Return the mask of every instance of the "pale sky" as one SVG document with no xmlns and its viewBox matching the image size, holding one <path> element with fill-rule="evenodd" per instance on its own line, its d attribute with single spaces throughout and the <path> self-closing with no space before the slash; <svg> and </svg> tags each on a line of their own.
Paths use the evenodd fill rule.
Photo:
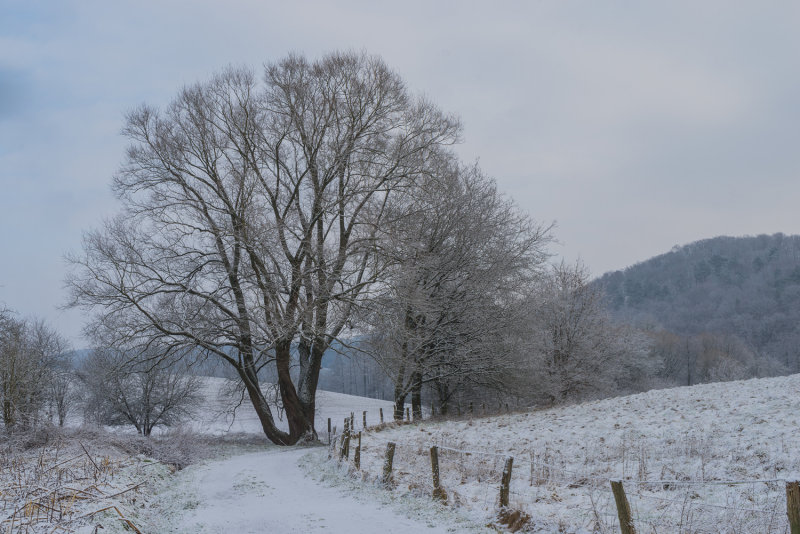
<svg viewBox="0 0 800 534">
<path fill-rule="evenodd" d="M 581 257 L 595 276 L 619 269 L 690 242 L 719 235 L 800 234 L 800 2 L 610 1 L 440 2 L 246 1 L 74 1 L 0 0 L 0 303 L 27 316 L 42 316 L 82 347 L 80 312 L 57 310 L 67 299 L 62 287 L 65 272 L 64 253 L 80 248 L 81 234 L 119 209 L 109 189 L 110 178 L 122 160 L 125 141 L 119 134 L 125 112 L 141 103 L 165 106 L 183 85 L 203 80 L 229 63 L 257 66 L 299 51 L 313 58 L 335 49 L 358 49 L 382 56 L 406 81 L 412 91 L 424 93 L 445 110 L 462 116 L 466 141 L 457 149 L 466 161 L 476 160 L 529 215 L 542 222 L 557 221 L 555 254 L 571 261 Z"/>
</svg>

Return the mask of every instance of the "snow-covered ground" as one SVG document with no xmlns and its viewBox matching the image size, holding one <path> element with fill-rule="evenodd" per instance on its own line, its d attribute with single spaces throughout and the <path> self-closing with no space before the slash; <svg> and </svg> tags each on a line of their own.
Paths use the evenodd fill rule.
<svg viewBox="0 0 800 534">
<path fill-rule="evenodd" d="M 100 524 L 106 533 L 128 532 L 140 522 L 139 511 L 142 504 L 148 502 L 154 482 L 169 478 L 170 470 L 168 466 L 136 452 L 138 445 L 149 450 L 151 445 L 141 438 L 124 437 L 120 439 L 95 430 L 81 430 L 65 433 L 51 429 L 25 435 L 15 435 L 3 442 L 0 460 L 0 530 L 5 533 L 45 533 L 60 532 L 87 534 L 98 532 Z"/>
<path fill-rule="evenodd" d="M 196 410 L 195 416 L 189 426 L 193 430 L 200 433 L 218 435 L 228 433 L 262 433 L 261 425 L 249 399 L 242 400 L 240 396 L 233 392 L 227 387 L 230 382 L 222 378 L 203 377 L 203 402 Z M 354 414 L 356 429 L 363 427 L 363 411 L 367 412 L 367 426 L 379 424 L 381 408 L 386 421 L 392 420 L 393 402 L 319 390 L 317 394 L 317 412 L 315 422 L 315 427 L 321 439 L 327 439 L 327 419 L 331 419 L 332 425 L 341 431 L 344 420 Z M 288 428 L 283 414 L 277 414 L 276 422 L 284 431 Z M 264 391 L 270 391 L 268 385 Z M 236 407 L 235 414 L 231 412 Z"/>
<path fill-rule="evenodd" d="M 383 501 L 374 493 L 365 493 L 351 487 L 336 472 L 326 482 L 307 476 L 300 465 L 304 456 L 311 456 L 313 465 L 318 466 L 321 454 L 327 457 L 324 449 L 268 447 L 262 451 L 239 454 L 190 467 L 175 476 L 158 496 L 163 505 L 155 508 L 156 516 L 147 521 L 152 524 L 160 521 L 159 532 L 170 533 L 240 534 L 273 533 L 304 533 L 321 532 L 359 534 L 382 533 L 386 534 L 466 532 L 473 531 L 470 526 L 447 517 L 443 519 L 435 508 L 429 504 L 405 509 Z"/>
<path fill-rule="evenodd" d="M 155 437 L 160 449 L 148 452 L 148 439 L 122 436 L 115 440 L 99 431 L 78 430 L 61 445 L 48 437 L 44 446 L 27 445 L 3 456 L 0 483 L 6 517 L 37 524 L 30 532 L 49 532 L 60 520 L 70 532 L 92 533 L 100 524 L 106 533 L 126 531 L 126 519 L 146 532 L 485 532 L 487 524 L 497 525 L 498 486 L 505 458 L 514 457 L 510 507 L 529 513 L 528 531 L 555 533 L 617 533 L 619 529 L 608 479 L 623 479 L 639 533 L 788 533 L 783 480 L 800 472 L 797 413 L 800 402 L 800 375 L 678 388 L 539 411 L 368 429 L 362 436 L 361 471 L 356 471 L 351 463 L 328 459 L 328 448 L 280 448 L 267 443 L 249 403 L 242 403 L 233 422 L 222 414 L 232 399 L 220 394 L 224 381 L 206 378 L 204 400 L 187 432 Z M 379 407 L 390 420 L 391 402 L 319 392 L 317 427 L 324 442 L 328 416 L 341 429 L 343 419 L 353 412 L 360 431 L 363 411 L 367 411 L 367 425 L 377 424 Z M 442 485 L 447 495 L 447 507 L 432 502 L 429 446 L 438 445 Z M 388 441 L 396 442 L 393 489 L 387 490 L 378 482 Z M 168 461 L 206 457 L 175 473 L 144 455 L 158 456 Z M 9 530 L 9 519 L 1 527 Z"/>
<path fill-rule="evenodd" d="M 367 433 L 363 436 L 362 465 L 368 481 L 379 475 L 387 441 L 396 442 L 395 464 L 396 491 L 431 494 L 429 446 L 438 445 L 442 483 L 451 504 L 478 519 L 489 519 L 495 515 L 501 471 L 506 456 L 514 457 L 510 505 L 531 514 L 531 530 L 547 532 L 619 532 L 609 479 L 623 478 L 639 532 L 787 532 L 784 478 L 800 471 L 798 408 L 800 404 L 800 375 L 714 384 L 663 390 L 540 411 L 402 427 Z"/>
</svg>

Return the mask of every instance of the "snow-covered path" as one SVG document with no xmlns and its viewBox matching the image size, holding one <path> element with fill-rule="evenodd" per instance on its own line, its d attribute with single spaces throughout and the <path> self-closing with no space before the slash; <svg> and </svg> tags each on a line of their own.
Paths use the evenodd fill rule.
<svg viewBox="0 0 800 534">
<path fill-rule="evenodd" d="M 433 534 L 452 532 L 443 526 L 434 526 L 404 516 L 372 499 L 366 500 L 355 498 L 345 489 L 325 486 L 307 477 L 297 462 L 302 456 L 309 453 L 309 449 L 276 449 L 244 454 L 209 462 L 191 469 L 191 473 L 178 475 L 192 494 L 188 508 L 171 528 L 173 532 L 225 533 L 307 533 L 311 532 L 346 533 L 398 533 L 421 532 Z"/>
</svg>

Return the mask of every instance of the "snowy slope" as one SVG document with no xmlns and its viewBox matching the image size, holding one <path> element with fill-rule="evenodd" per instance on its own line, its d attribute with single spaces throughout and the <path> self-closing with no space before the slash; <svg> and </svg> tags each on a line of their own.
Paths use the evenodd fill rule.
<svg viewBox="0 0 800 534">
<path fill-rule="evenodd" d="M 194 430 L 201 433 L 220 434 L 229 432 L 236 433 L 262 433 L 260 422 L 248 398 L 243 399 L 228 388 L 231 382 L 223 378 L 203 377 L 202 403 L 196 410 L 196 414 L 189 426 Z M 367 411 L 367 425 L 378 424 L 380 417 L 379 411 L 382 407 L 386 421 L 392 419 L 393 402 L 319 390 L 317 394 L 317 413 L 315 425 L 321 439 L 327 438 L 327 419 L 331 418 L 333 426 L 341 429 L 345 418 L 354 412 L 356 428 L 361 428 L 363 421 L 363 412 Z M 275 414 L 278 425 L 283 430 L 289 429 L 282 414 Z M 269 392 L 269 385 L 264 390 Z M 235 406 L 235 414 L 231 414 Z"/>
<path fill-rule="evenodd" d="M 372 480 L 380 473 L 386 441 L 396 441 L 395 474 L 398 490 L 425 494 L 431 491 L 429 447 L 434 444 L 456 450 L 440 449 L 442 483 L 453 505 L 464 508 L 477 517 L 490 518 L 494 513 L 504 456 L 514 456 L 511 505 L 531 513 L 535 531 L 619 532 L 608 479 L 623 478 L 640 532 L 783 532 L 787 529 L 783 478 L 800 471 L 800 434 L 797 423 L 800 400 L 800 375 L 712 384 L 656 391 L 573 406 L 494 417 L 407 426 L 364 435 L 362 465 Z"/>
</svg>

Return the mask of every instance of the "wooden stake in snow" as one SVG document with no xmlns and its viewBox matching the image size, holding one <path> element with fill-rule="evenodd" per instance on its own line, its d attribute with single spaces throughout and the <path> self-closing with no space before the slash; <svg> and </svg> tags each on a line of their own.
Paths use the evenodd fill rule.
<svg viewBox="0 0 800 534">
<path fill-rule="evenodd" d="M 361 437 L 362 433 L 360 431 L 358 434 L 358 444 L 355 450 L 354 457 L 354 463 L 356 470 L 360 470 L 361 447 Z"/>
<path fill-rule="evenodd" d="M 365 411 L 363 411 L 362 416 L 362 428 L 365 429 L 366 429 L 367 425 L 367 421 L 366 416 L 367 412 Z"/>
<path fill-rule="evenodd" d="M 350 428 L 347 417 L 344 422 L 344 428 L 342 436 L 342 442 L 340 454 L 340 460 L 344 458 L 349 458 L 349 448 L 350 436 L 351 432 Z"/>
<path fill-rule="evenodd" d="M 447 499 L 445 491 L 441 488 L 438 455 L 438 447 L 433 445 L 430 449 L 433 485 L 433 499 L 441 501 L 445 503 Z"/>
<path fill-rule="evenodd" d="M 500 493 L 500 507 L 503 508 L 508 507 L 509 503 L 510 485 L 513 463 L 513 457 L 508 457 L 505 462 L 501 480 Z"/>
<path fill-rule="evenodd" d="M 786 485 L 787 513 L 791 531 L 791 534 L 800 534 L 800 481 L 799 483 L 800 477 L 794 477 L 794 480 L 787 480 Z"/>
<path fill-rule="evenodd" d="M 327 421 L 328 441 L 329 446 L 331 442 L 332 429 L 331 424 L 331 418 L 328 418 Z"/>
<path fill-rule="evenodd" d="M 385 485 L 390 485 L 392 481 L 392 471 L 393 459 L 395 451 L 396 444 L 393 442 L 388 442 L 386 447 L 385 458 L 383 467 L 382 482 Z"/>
<path fill-rule="evenodd" d="M 632 518 L 631 509 L 624 490 L 623 485 L 621 480 L 611 480 L 610 483 L 615 500 L 620 524 L 621 534 L 636 534 L 636 530 Z"/>
<path fill-rule="evenodd" d="M 384 422 L 383 410 L 381 406 L 379 409 L 380 419 L 380 423 L 383 424 Z"/>
</svg>

